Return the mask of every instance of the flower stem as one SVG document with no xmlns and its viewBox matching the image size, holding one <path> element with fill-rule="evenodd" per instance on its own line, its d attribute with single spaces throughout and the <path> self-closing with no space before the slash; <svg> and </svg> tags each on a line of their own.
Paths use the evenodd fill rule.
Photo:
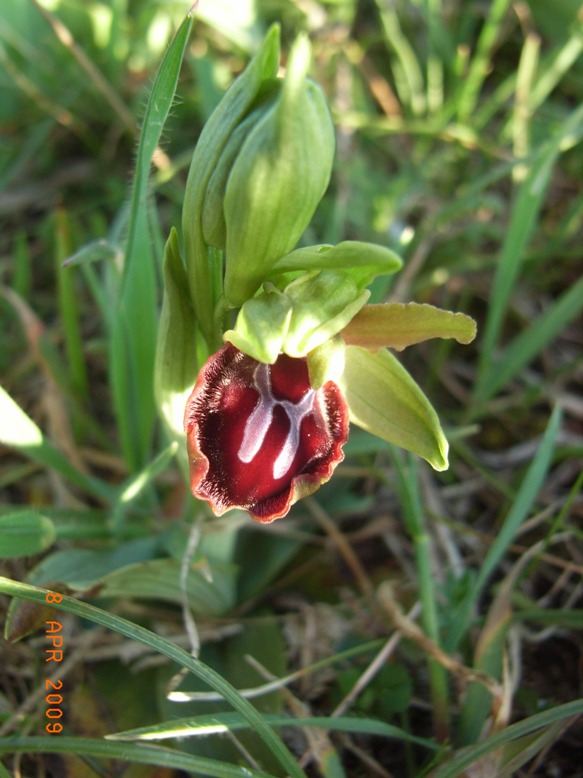
<svg viewBox="0 0 583 778">
<path fill-rule="evenodd" d="M 435 596 L 436 587 L 432 570 L 430 537 L 426 529 L 424 515 L 420 499 L 416 461 L 410 454 L 406 465 L 395 450 L 393 456 L 397 471 L 399 490 L 406 526 L 414 544 L 416 565 L 419 583 L 419 594 L 422 607 L 421 622 L 425 633 L 436 645 L 441 646 L 437 604 Z M 448 740 L 450 735 L 448 683 L 446 669 L 434 658 L 428 657 L 428 666 L 431 692 L 434 732 L 440 743 Z"/>
</svg>

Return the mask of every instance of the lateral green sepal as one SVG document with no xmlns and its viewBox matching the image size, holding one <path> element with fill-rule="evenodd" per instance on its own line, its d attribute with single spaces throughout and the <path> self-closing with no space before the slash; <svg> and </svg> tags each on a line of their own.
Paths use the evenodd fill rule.
<svg viewBox="0 0 583 778">
<path fill-rule="evenodd" d="M 441 471 L 448 468 L 448 444 L 435 411 L 417 384 L 395 357 L 385 349 L 375 354 L 356 346 L 347 346 L 345 352 L 345 367 L 341 382 L 349 408 L 352 422 L 376 436 L 421 456 L 436 470 Z"/>
</svg>

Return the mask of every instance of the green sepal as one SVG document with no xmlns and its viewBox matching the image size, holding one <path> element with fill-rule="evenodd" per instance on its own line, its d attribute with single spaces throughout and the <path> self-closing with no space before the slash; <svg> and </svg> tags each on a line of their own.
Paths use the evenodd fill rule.
<svg viewBox="0 0 583 778">
<path fill-rule="evenodd" d="M 476 336 L 476 324 L 474 320 L 462 313 L 455 313 L 426 304 L 408 303 L 387 303 L 366 306 L 353 318 L 343 331 L 342 336 L 347 344 L 356 345 L 372 350 L 388 347 L 401 350 L 408 346 L 433 338 L 452 338 L 463 344 L 469 344 Z"/>
<path fill-rule="evenodd" d="M 285 288 L 285 294 L 292 302 L 292 312 L 288 330 L 281 350 L 292 357 L 302 357 L 341 331 L 365 304 L 370 296 L 370 291 L 360 288 L 348 272 L 326 271 L 306 273 L 293 281 Z"/>
<path fill-rule="evenodd" d="M 335 270 L 349 272 L 356 283 L 362 286 L 369 284 L 376 276 L 392 274 L 399 271 L 402 267 L 402 261 L 400 257 L 388 248 L 375 244 L 357 241 L 344 241 L 336 245 L 323 244 L 310 246 L 298 249 L 284 256 L 276 262 L 270 277 L 279 284 L 279 277 L 285 274 L 316 270 Z"/>
<path fill-rule="evenodd" d="M 215 345 L 220 336 L 216 331 L 213 312 L 215 304 L 202 223 L 204 202 L 209 182 L 226 145 L 235 129 L 250 111 L 265 85 L 276 77 L 279 64 L 279 27 L 275 25 L 269 29 L 260 49 L 243 73 L 232 85 L 205 125 L 193 155 L 186 186 L 182 215 L 182 222 L 188 282 L 193 305 L 203 334 L 209 345 Z"/>
<path fill-rule="evenodd" d="M 345 368 L 341 382 L 349 408 L 351 421 L 374 435 L 423 457 L 435 470 L 442 471 L 448 468 L 448 444 L 435 411 L 417 384 L 395 357 L 385 349 L 375 354 L 357 346 L 346 346 L 345 357 Z"/>
<path fill-rule="evenodd" d="M 228 180 L 224 201 L 224 211 L 226 227 L 226 254 L 225 297 L 233 307 L 238 307 L 254 295 L 268 277 L 273 264 L 294 247 L 308 225 L 328 185 L 332 169 L 335 140 L 333 124 L 323 93 L 317 85 L 307 79 L 310 56 L 308 39 L 301 35 L 294 45 L 290 54 L 285 78 L 275 100 L 264 107 L 263 115 L 248 135 L 235 160 Z"/>
<path fill-rule="evenodd" d="M 225 145 L 208 182 L 203 205 L 202 222 L 203 237 L 206 244 L 219 248 L 224 251 L 226 247 L 226 224 L 223 206 L 229 176 L 234 163 L 248 135 L 263 117 L 265 112 L 265 107 L 262 103 L 262 106 L 251 111 L 235 129 Z M 275 81 L 273 92 L 278 85 Z"/>
<path fill-rule="evenodd" d="M 186 273 L 183 263 L 177 231 L 173 228 L 166 244 L 163 265 L 164 287 L 165 288 L 159 325 L 154 376 L 155 397 L 159 412 L 171 440 L 184 444 L 183 418 L 186 401 L 195 384 L 199 367 L 197 356 L 197 334 L 196 319 L 189 297 Z M 182 444 L 180 451 L 187 451 Z"/>
</svg>

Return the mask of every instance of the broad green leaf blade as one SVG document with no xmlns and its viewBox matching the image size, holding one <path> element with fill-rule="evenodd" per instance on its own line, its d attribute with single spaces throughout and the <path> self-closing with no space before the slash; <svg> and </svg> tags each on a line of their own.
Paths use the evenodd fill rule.
<svg viewBox="0 0 583 778">
<path fill-rule="evenodd" d="M 0 443 L 13 448 L 33 460 L 50 469 L 54 470 L 74 484 L 94 495 L 109 502 L 115 497 L 115 491 L 106 484 L 81 472 L 74 467 L 61 452 L 57 450 L 43 434 L 39 428 L 8 394 L 0 385 L 0 417 L 3 421 L 0 425 Z"/>
<path fill-rule="evenodd" d="M 216 672 L 196 658 L 170 641 L 157 635 L 143 627 L 86 603 L 80 602 L 69 596 L 62 595 L 62 600 L 56 607 L 79 617 L 96 623 L 143 644 L 174 661 L 194 674 L 210 687 L 215 690 L 242 715 L 262 738 L 283 767 L 292 778 L 307 778 L 295 759 L 274 731 L 264 720 L 261 714 Z M 0 592 L 13 597 L 18 597 L 42 604 L 46 603 L 47 590 L 0 577 Z M 6 751 L 14 750 L 15 738 L 9 738 Z M 78 754 L 82 739 L 74 738 L 75 747 Z M 44 742 L 51 739 L 43 737 Z M 0 752 L 3 747 L 0 740 Z"/>
<path fill-rule="evenodd" d="M 183 597 L 181 586 L 181 561 L 172 559 L 158 559 L 126 566 L 102 579 L 102 586 L 99 591 L 99 597 L 118 599 L 129 597 L 181 604 Z M 195 616 L 222 616 L 235 606 L 235 585 L 238 569 L 233 565 L 206 560 L 190 564 L 185 589 L 189 605 Z"/>
<path fill-rule="evenodd" d="M 26 510 L 0 516 L 0 558 L 19 557 L 40 553 L 50 547 L 54 541 L 56 536 L 55 527 L 49 518 L 35 511 Z"/>
<path fill-rule="evenodd" d="M 358 345 L 371 350 L 386 347 L 401 350 L 410 345 L 434 338 L 452 338 L 463 344 L 469 344 L 476 336 L 476 324 L 471 318 L 461 313 L 455 313 L 426 304 L 410 303 L 385 303 L 365 306 L 342 331 L 342 337 L 348 345 Z"/>
<path fill-rule="evenodd" d="M 435 411 L 419 387 L 394 356 L 384 349 L 375 354 L 356 346 L 347 346 L 345 369 L 341 381 L 349 407 L 351 421 L 374 435 L 397 445 L 423 457 L 437 470 L 448 469 L 448 444 Z"/>
<path fill-rule="evenodd" d="M 108 549 L 71 548 L 64 550 L 58 550 L 46 556 L 27 576 L 30 582 L 41 585 L 56 582 L 64 584 L 71 589 L 83 591 L 88 590 L 101 583 L 109 575 L 130 565 L 152 560 L 159 550 L 159 539 L 154 537 L 131 540 Z"/>
<path fill-rule="evenodd" d="M 110 367 L 115 409 L 122 448 L 126 460 L 132 471 L 146 463 L 150 446 L 155 415 L 153 383 L 156 342 L 157 301 L 156 270 L 152 254 L 148 213 L 148 179 L 153 155 L 159 143 L 165 122 L 173 102 L 183 56 L 193 21 L 190 14 L 182 24 L 164 57 L 156 76 L 144 115 L 137 152 L 128 226 L 128 233 L 120 296 L 114 321 L 110 358 Z"/>
</svg>

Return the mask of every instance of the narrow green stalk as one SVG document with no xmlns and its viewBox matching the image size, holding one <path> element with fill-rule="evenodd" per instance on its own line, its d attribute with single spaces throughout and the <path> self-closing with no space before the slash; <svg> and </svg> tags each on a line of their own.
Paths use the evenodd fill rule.
<svg viewBox="0 0 583 778">
<path fill-rule="evenodd" d="M 514 156 L 518 159 L 526 158 L 530 153 L 530 138 L 531 112 L 530 97 L 536 73 L 540 47 L 540 38 L 534 34 L 529 34 L 526 38 L 521 54 L 517 75 L 515 98 L 512 126 Z M 526 174 L 529 167 L 518 165 L 513 170 L 514 181 L 520 181 Z"/>
<path fill-rule="evenodd" d="M 17 234 L 14 244 L 14 271 L 11 285 L 15 292 L 25 300 L 29 300 L 32 278 L 31 265 L 31 261 L 26 234 L 22 231 Z"/>
<path fill-rule="evenodd" d="M 471 63 L 470 68 L 458 101 L 458 116 L 460 121 L 466 121 L 474 112 L 481 89 L 489 69 L 493 48 L 501 26 L 503 19 L 511 0 L 493 0 L 488 17 L 480 34 L 476 51 Z"/>
<path fill-rule="evenodd" d="M 401 103 L 405 106 L 416 116 L 424 114 L 426 110 L 425 90 L 423 76 L 414 50 L 410 43 L 403 33 L 399 22 L 397 12 L 386 4 L 377 0 L 377 5 L 388 47 L 394 52 L 396 59 L 393 64 L 397 89 Z"/>
<path fill-rule="evenodd" d="M 63 268 L 62 262 L 72 253 L 71 226 L 67 212 L 63 209 L 58 209 L 56 213 L 56 244 L 55 251 L 56 257 L 59 306 L 64 332 L 66 353 L 70 374 L 71 385 L 78 398 L 87 397 L 89 383 L 84 355 L 77 295 L 75 287 L 75 280 L 76 270 L 72 268 Z"/>
<path fill-rule="evenodd" d="M 472 622 L 472 612 L 492 574 L 503 558 L 522 523 L 528 518 L 550 466 L 561 421 L 561 410 L 557 406 L 553 411 L 537 451 L 519 487 L 513 503 L 495 539 L 482 561 L 479 572 L 466 598 L 453 619 L 446 642 L 446 650 L 450 652 L 457 650 Z"/>
<path fill-rule="evenodd" d="M 408 454 L 408 464 L 404 465 L 400 457 L 393 451 L 393 458 L 397 471 L 401 501 L 406 525 L 414 544 L 417 573 L 419 581 L 419 591 L 422 608 L 421 621 L 425 633 L 437 645 L 441 645 L 437 604 L 435 596 L 435 584 L 432 573 L 430 539 L 426 529 L 420 498 L 415 458 Z M 440 742 L 448 741 L 450 732 L 448 683 L 446 670 L 435 659 L 428 659 L 434 730 L 435 735 Z"/>
<path fill-rule="evenodd" d="M 427 104 L 428 112 L 434 114 L 442 109 L 444 97 L 444 84 L 443 63 L 439 51 L 438 39 L 441 32 L 439 28 L 442 9 L 441 0 L 424 0 L 425 11 L 427 19 L 428 33 L 427 78 Z"/>
</svg>

